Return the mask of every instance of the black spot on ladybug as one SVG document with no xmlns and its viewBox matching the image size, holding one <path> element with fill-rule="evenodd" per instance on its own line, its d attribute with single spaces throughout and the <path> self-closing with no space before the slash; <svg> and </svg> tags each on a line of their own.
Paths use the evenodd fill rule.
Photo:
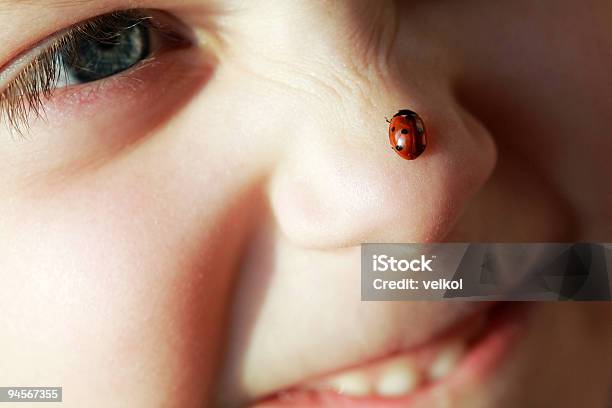
<svg viewBox="0 0 612 408">
<path fill-rule="evenodd" d="M 393 133 L 395 131 L 395 127 L 392 127 L 391 130 Z"/>
<path fill-rule="evenodd" d="M 396 147 L 397 152 L 398 151 L 404 150 L 403 149 L 403 147 L 398 145 Z"/>
<path fill-rule="evenodd" d="M 408 130 L 406 129 L 402 129 L 401 132 L 403 134 L 408 134 Z"/>
</svg>

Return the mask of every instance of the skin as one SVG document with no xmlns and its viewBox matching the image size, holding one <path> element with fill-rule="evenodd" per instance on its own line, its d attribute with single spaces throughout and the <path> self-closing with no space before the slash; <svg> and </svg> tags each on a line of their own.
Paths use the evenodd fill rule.
<svg viewBox="0 0 612 408">
<path fill-rule="evenodd" d="M 405 3 L 353 1 L 288 1 L 230 2 L 139 0 L 129 6 L 164 10 L 182 20 L 199 38 L 201 46 L 176 51 L 154 64 L 96 84 L 59 90 L 47 104 L 47 120 L 33 119 L 26 140 L 0 130 L 0 385 L 63 385 L 65 407 L 188 407 L 248 405 L 263 395 L 385 353 L 391 344 L 425 341 L 474 306 L 460 303 L 359 302 L 357 247 L 363 242 L 494 241 L 611 241 L 612 198 L 609 126 L 612 56 L 612 4 L 606 0 L 483 1 L 414 1 Z M 438 397 L 456 406 L 511 407 L 521 406 L 604 407 L 612 381 L 612 307 L 609 303 L 536 304 L 527 335 L 508 364 L 484 382 Z M 44 10 L 35 2 L 0 1 L 0 67 L 47 36 L 79 21 L 127 5 L 120 1 L 49 1 Z M 414 162 L 404 161 L 389 149 L 385 118 L 401 108 L 413 109 L 424 119 L 429 133 L 427 152 Z"/>
</svg>

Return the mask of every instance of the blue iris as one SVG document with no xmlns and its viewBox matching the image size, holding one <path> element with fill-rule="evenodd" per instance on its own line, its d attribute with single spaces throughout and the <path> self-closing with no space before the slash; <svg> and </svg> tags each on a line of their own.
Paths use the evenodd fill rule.
<svg viewBox="0 0 612 408">
<path fill-rule="evenodd" d="M 129 26 L 109 32 L 100 27 L 95 35 L 85 35 L 75 40 L 74 45 L 70 51 L 63 54 L 62 59 L 66 73 L 77 81 L 83 83 L 95 81 L 117 74 L 128 69 L 149 56 L 150 50 L 149 28 L 141 24 L 133 24 Z"/>
</svg>

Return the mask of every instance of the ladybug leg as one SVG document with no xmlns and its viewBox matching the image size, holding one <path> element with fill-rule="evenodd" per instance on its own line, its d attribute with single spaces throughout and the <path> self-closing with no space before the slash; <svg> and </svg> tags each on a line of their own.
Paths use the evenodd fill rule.
<svg viewBox="0 0 612 408">
<path fill-rule="evenodd" d="M 391 123 L 389 119 L 386 117 L 385 118 L 385 119 L 387 123 Z"/>
</svg>

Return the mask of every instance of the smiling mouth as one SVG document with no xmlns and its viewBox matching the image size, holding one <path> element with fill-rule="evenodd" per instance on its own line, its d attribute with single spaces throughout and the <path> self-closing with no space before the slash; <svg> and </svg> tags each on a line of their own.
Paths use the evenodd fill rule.
<svg viewBox="0 0 612 408">
<path fill-rule="evenodd" d="M 264 399 L 250 406 L 254 408 L 297 407 L 407 407 L 432 397 L 434 393 L 463 386 L 467 383 L 479 383 L 484 381 L 505 359 L 525 328 L 525 312 L 528 308 L 526 304 L 498 303 L 486 311 L 482 311 L 465 319 L 446 332 L 423 344 L 395 354 L 367 362 L 302 383 Z"/>
</svg>

